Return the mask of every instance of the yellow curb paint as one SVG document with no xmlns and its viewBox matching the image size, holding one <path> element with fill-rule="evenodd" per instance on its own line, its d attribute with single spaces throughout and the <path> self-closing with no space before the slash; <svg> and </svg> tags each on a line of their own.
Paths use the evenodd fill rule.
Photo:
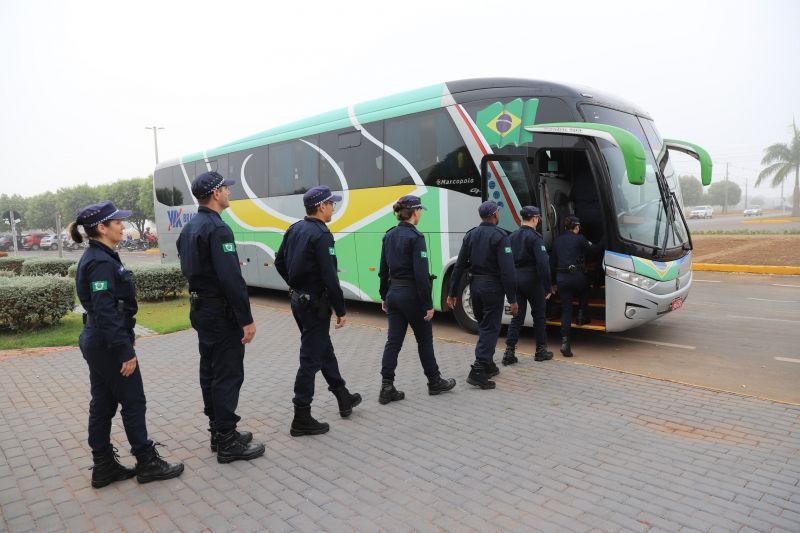
<svg viewBox="0 0 800 533">
<path fill-rule="evenodd" d="M 790 275 L 800 275 L 800 266 L 781 266 L 759 265 L 714 264 L 706 263 L 693 263 L 692 269 L 696 271 L 740 272 L 746 273 L 767 274 Z"/>
<path fill-rule="evenodd" d="M 743 224 L 769 224 L 788 223 L 800 221 L 800 218 L 794 217 L 796 218 L 791 218 L 768 219 L 748 220 L 744 220 L 740 222 Z"/>
<path fill-rule="evenodd" d="M 146 255 L 147 254 L 151 254 L 155 255 L 156 254 L 160 254 L 160 249 L 156 248 L 152 248 L 145 250 Z"/>
</svg>

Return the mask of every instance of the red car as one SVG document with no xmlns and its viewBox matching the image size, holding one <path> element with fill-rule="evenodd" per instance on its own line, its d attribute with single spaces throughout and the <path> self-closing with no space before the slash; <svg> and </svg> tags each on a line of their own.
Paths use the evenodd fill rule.
<svg viewBox="0 0 800 533">
<path fill-rule="evenodd" d="M 24 236 L 23 235 L 22 248 L 28 250 L 40 250 L 42 238 L 49 234 L 41 232 L 43 233 L 31 233 Z"/>
</svg>

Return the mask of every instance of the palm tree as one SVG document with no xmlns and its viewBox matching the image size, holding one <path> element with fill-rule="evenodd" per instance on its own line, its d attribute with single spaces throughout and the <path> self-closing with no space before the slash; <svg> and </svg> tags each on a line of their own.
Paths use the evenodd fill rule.
<svg viewBox="0 0 800 533">
<path fill-rule="evenodd" d="M 789 143 L 776 143 L 766 148 L 761 164 L 766 166 L 762 169 L 755 182 L 756 187 L 764 180 L 772 176 L 771 186 L 776 187 L 785 181 L 787 177 L 794 173 L 794 185 L 792 209 L 792 217 L 800 217 L 800 133 L 793 119 L 793 137 Z"/>
</svg>

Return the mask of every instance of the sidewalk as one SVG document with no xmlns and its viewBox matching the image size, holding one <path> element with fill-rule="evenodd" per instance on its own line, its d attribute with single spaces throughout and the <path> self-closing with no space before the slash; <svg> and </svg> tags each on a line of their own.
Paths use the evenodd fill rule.
<svg viewBox="0 0 800 533">
<path fill-rule="evenodd" d="M 242 426 L 268 445 L 265 458 L 219 466 L 209 448 L 197 378 L 196 336 L 189 331 L 137 341 L 148 400 L 148 421 L 152 438 L 165 444 L 164 456 L 185 461 L 186 471 L 179 479 L 142 485 L 131 479 L 96 491 L 90 487 L 90 455 L 86 442 L 88 371 L 77 349 L 0 360 L 0 531 L 59 530 L 262 531 L 800 531 L 800 408 L 609 371 L 560 361 L 534 363 L 530 356 L 500 373 L 495 391 L 479 391 L 464 383 L 473 347 L 456 343 L 436 341 L 437 356 L 444 373 L 460 382 L 452 393 L 429 398 L 411 335 L 402 351 L 396 386 L 406 392 L 406 400 L 385 406 L 378 404 L 380 356 L 385 338 L 384 330 L 352 324 L 332 335 L 349 388 L 364 395 L 364 401 L 346 421 L 339 417 L 334 399 L 319 377 L 313 414 L 332 425 L 324 436 L 295 438 L 289 436 L 299 335 L 289 313 L 255 306 L 257 340 L 247 348 L 246 375 L 240 403 Z M 112 435 L 125 463 L 133 464 L 118 417 Z"/>
</svg>

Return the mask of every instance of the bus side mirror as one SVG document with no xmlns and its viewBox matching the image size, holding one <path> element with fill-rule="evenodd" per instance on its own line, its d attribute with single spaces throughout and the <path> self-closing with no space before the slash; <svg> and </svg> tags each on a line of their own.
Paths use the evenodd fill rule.
<svg viewBox="0 0 800 533">
<path fill-rule="evenodd" d="M 707 186 L 711 183 L 712 171 L 712 162 L 710 156 L 706 150 L 699 146 L 690 142 L 672 139 L 664 139 L 663 142 L 666 149 L 678 151 L 684 153 L 693 157 L 699 161 L 701 169 L 701 181 L 703 186 Z"/>
<path fill-rule="evenodd" d="M 629 182 L 635 185 L 643 185 L 645 178 L 645 165 L 646 161 L 644 149 L 640 141 L 628 131 L 618 127 L 604 124 L 580 122 L 559 122 L 524 127 L 526 131 L 553 134 L 601 138 L 618 147 L 622 153 Z"/>
</svg>

